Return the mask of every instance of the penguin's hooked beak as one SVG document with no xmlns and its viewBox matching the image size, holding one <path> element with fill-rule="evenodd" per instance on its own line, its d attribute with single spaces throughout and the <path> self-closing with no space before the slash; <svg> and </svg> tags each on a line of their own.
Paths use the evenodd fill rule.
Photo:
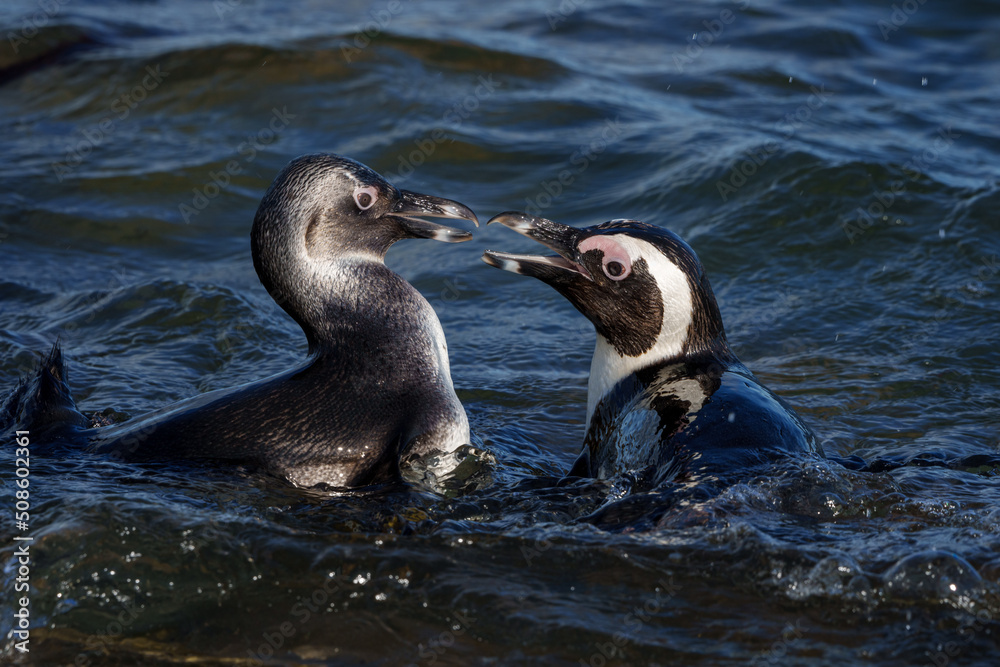
<svg viewBox="0 0 1000 667">
<path fill-rule="evenodd" d="M 577 246 L 580 230 L 546 219 L 532 216 L 519 212 L 505 212 L 491 218 L 486 224 L 499 223 L 546 246 L 557 253 L 557 256 L 523 255 L 492 251 L 486 251 L 482 257 L 483 261 L 493 267 L 537 278 L 549 284 L 571 280 L 585 279 L 592 282 L 591 274 L 579 261 Z"/>
<path fill-rule="evenodd" d="M 464 205 L 452 200 L 401 190 L 401 198 L 389 215 L 398 220 L 405 231 L 414 238 L 428 238 L 445 242 L 460 242 L 472 240 L 472 233 L 425 220 L 424 218 L 431 217 L 472 221 L 477 228 L 479 226 L 478 219 L 472 210 Z"/>
</svg>

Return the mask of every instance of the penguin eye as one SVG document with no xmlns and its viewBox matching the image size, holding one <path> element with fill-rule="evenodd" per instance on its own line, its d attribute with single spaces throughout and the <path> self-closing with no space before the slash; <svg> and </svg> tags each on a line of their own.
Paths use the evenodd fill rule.
<svg viewBox="0 0 1000 667">
<path fill-rule="evenodd" d="M 578 251 L 582 253 L 594 252 L 593 258 L 600 258 L 603 272 L 610 279 L 614 281 L 620 281 L 625 279 L 630 275 L 632 267 L 632 260 L 627 249 L 613 238 L 605 235 L 596 235 L 585 238 L 578 246 Z"/>
<path fill-rule="evenodd" d="M 628 277 L 631 271 L 631 266 L 628 257 L 620 258 L 612 256 L 613 257 L 605 257 L 602 264 L 605 275 L 612 280 L 617 281 L 621 281 Z"/>
<path fill-rule="evenodd" d="M 354 190 L 354 199 L 360 210 L 368 210 L 376 201 L 378 193 L 375 187 L 371 186 L 360 186 Z"/>
</svg>

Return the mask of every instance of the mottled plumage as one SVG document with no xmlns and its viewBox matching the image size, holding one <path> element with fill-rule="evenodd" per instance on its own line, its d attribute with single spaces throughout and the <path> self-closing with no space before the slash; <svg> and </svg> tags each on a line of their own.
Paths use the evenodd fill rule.
<svg viewBox="0 0 1000 667">
<path fill-rule="evenodd" d="M 276 178 L 261 201 L 252 230 L 252 257 L 260 280 L 277 303 L 302 327 L 309 344 L 308 358 L 299 368 L 243 386 L 204 394 L 115 426 L 82 430 L 80 419 L 60 418 L 48 426 L 88 440 L 92 450 L 130 461 L 181 459 L 213 459 L 251 465 L 288 479 L 296 485 L 356 488 L 399 479 L 399 459 L 450 453 L 470 440 L 467 416 L 452 387 L 445 335 L 431 306 L 409 283 L 383 265 L 384 254 L 396 240 L 422 237 L 445 241 L 467 241 L 472 234 L 426 221 L 426 216 L 476 221 L 473 212 L 457 202 L 398 190 L 365 165 L 335 155 L 319 154 L 296 158 Z M 24 388 L 20 397 L 13 397 L 5 412 L 16 413 L 28 402 Z M 28 417 L 37 422 L 43 406 L 33 406 Z M 67 391 L 63 406 L 78 416 Z"/>
</svg>

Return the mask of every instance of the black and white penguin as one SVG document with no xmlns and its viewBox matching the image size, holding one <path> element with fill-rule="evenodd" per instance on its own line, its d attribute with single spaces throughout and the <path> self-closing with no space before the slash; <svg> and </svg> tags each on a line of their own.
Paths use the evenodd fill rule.
<svg viewBox="0 0 1000 667">
<path fill-rule="evenodd" d="M 472 234 L 425 220 L 433 217 L 478 222 L 472 210 L 455 201 L 399 190 L 367 166 L 330 153 L 297 157 L 280 172 L 262 199 L 252 227 L 252 258 L 259 278 L 272 297 L 303 328 L 309 347 L 307 362 L 293 370 L 239 387 L 208 393 L 118 425 L 87 429 L 65 385 L 61 356 L 56 348 L 35 378 L 23 381 L 0 409 L 0 426 L 28 425 L 51 434 L 86 438 L 92 450 L 135 462 L 177 459 L 212 459 L 244 464 L 276 474 L 301 487 L 359 488 L 400 479 L 400 459 L 442 460 L 470 440 L 468 418 L 453 388 L 444 333 L 433 308 L 408 282 L 385 266 L 383 259 L 391 244 L 410 237 L 450 242 L 468 241 Z"/>
<path fill-rule="evenodd" d="M 486 251 L 482 259 L 491 266 L 540 279 L 555 288 L 592 322 L 598 335 L 589 377 L 586 433 L 583 450 L 569 475 L 615 479 L 633 490 L 649 490 L 668 482 L 687 482 L 720 477 L 789 455 L 820 452 L 811 431 L 783 401 L 759 382 L 730 350 L 717 303 L 702 266 L 693 250 L 673 232 L 634 220 L 615 220 L 591 227 L 578 229 L 521 213 L 507 212 L 490 219 L 541 243 L 558 254 L 550 257 Z"/>
</svg>

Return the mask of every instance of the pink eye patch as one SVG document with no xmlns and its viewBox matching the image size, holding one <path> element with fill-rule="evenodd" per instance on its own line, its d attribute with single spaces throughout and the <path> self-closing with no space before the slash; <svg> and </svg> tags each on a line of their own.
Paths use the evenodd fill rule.
<svg viewBox="0 0 1000 667">
<path fill-rule="evenodd" d="M 614 240 L 604 236 L 593 236 L 586 239 L 578 245 L 578 250 L 582 253 L 597 249 L 603 252 L 602 264 L 605 274 L 613 280 L 622 280 L 629 275 L 631 268 L 631 259 L 626 249 Z"/>
</svg>

